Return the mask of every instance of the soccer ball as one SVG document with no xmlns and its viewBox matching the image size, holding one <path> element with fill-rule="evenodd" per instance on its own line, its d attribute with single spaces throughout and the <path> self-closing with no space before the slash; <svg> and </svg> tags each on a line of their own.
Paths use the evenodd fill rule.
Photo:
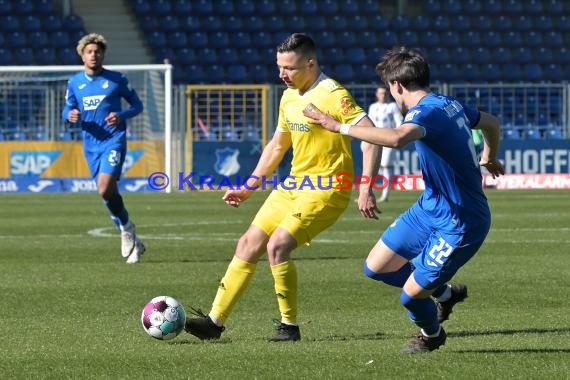
<svg viewBox="0 0 570 380">
<path fill-rule="evenodd" d="M 141 320 L 144 330 L 152 337 L 161 340 L 169 340 L 179 335 L 184 328 L 185 320 L 185 312 L 183 306 L 174 298 L 167 296 L 159 296 L 152 299 L 144 308 L 142 312 Z"/>
</svg>

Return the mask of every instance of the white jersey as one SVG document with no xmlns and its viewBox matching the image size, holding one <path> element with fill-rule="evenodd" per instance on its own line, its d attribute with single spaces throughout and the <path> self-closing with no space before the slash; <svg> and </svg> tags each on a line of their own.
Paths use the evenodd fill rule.
<svg viewBox="0 0 570 380">
<path fill-rule="evenodd" d="M 396 128 L 402 123 L 403 119 L 402 115 L 395 102 L 385 103 L 380 103 L 376 102 L 370 105 L 368 113 L 369 118 L 372 120 L 376 127 L 383 128 Z"/>
</svg>

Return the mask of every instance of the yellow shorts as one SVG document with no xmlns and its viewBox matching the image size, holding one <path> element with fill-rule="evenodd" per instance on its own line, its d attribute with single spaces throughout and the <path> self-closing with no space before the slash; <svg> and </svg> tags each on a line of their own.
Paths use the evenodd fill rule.
<svg viewBox="0 0 570 380">
<path fill-rule="evenodd" d="M 270 237 L 277 227 L 281 227 L 290 233 L 296 240 L 298 246 L 307 244 L 321 232 L 335 223 L 347 207 L 350 199 L 350 191 L 328 190 L 319 191 L 311 190 L 304 191 L 296 190 L 286 190 L 282 188 L 274 189 L 259 210 L 252 223 L 261 229 Z"/>
</svg>

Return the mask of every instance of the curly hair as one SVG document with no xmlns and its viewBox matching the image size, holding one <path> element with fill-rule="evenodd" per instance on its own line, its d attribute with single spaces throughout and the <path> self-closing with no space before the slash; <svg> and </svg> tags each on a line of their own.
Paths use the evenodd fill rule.
<svg viewBox="0 0 570 380">
<path fill-rule="evenodd" d="M 78 42 L 76 49 L 78 54 L 82 56 L 84 48 L 89 44 L 96 44 L 100 47 L 103 52 L 105 52 L 107 47 L 107 42 L 105 38 L 101 35 L 96 33 L 90 33 L 90 34 L 83 36 Z"/>
</svg>

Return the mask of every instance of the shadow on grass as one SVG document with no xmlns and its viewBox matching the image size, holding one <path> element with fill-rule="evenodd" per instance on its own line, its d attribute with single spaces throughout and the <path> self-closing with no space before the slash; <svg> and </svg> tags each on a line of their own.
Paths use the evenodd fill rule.
<svg viewBox="0 0 570 380">
<path fill-rule="evenodd" d="M 570 333 L 570 327 L 568 328 L 535 328 L 513 329 L 483 330 L 485 331 L 470 331 L 448 332 L 447 335 L 449 337 L 466 337 L 475 336 L 498 335 L 504 335 L 527 334 L 538 334 L 561 333 Z"/>
<path fill-rule="evenodd" d="M 226 344 L 231 343 L 231 340 L 227 338 L 223 338 L 215 340 L 199 340 L 198 338 L 192 339 L 194 338 L 190 338 L 188 339 L 176 339 L 175 341 L 169 342 L 168 343 L 168 344 L 175 345 L 189 345 L 210 344 Z"/>
<path fill-rule="evenodd" d="M 504 353 L 570 353 L 570 349 L 562 348 L 508 348 L 502 349 L 499 348 L 495 349 L 482 349 L 462 350 L 452 351 L 458 353 L 495 353 L 499 354 Z"/>
<path fill-rule="evenodd" d="M 353 334 L 349 335 L 329 335 L 329 336 L 307 339 L 307 341 L 311 341 L 315 342 L 322 341 L 347 341 L 370 340 L 386 340 L 392 337 L 382 332 L 377 332 L 375 333 L 363 334 L 357 335 Z"/>
</svg>

